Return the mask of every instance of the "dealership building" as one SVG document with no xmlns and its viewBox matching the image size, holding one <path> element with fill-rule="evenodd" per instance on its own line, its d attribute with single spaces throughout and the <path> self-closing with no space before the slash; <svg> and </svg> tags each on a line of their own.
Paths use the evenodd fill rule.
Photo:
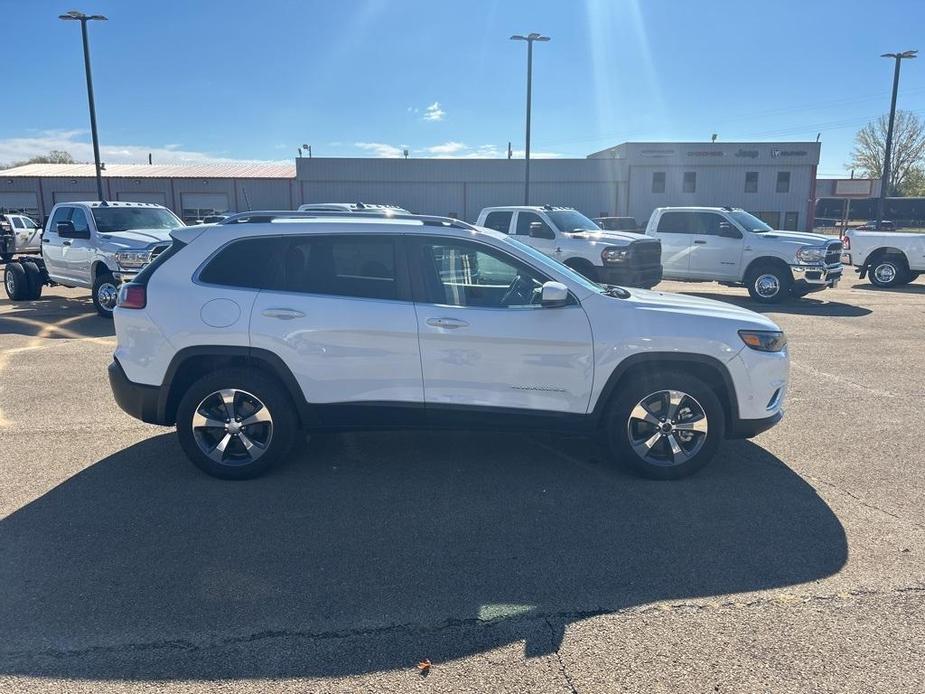
<svg viewBox="0 0 925 694">
<path fill-rule="evenodd" d="M 104 196 L 110 200 L 152 202 L 167 206 L 189 222 L 207 215 L 255 209 L 295 209 L 302 203 L 358 201 L 392 204 L 420 213 L 451 216 L 474 222 L 482 207 L 522 203 L 525 161 L 513 159 L 347 158 L 297 158 L 294 166 L 285 164 L 107 165 L 103 177 Z M 693 205 L 744 207 L 777 228 L 810 229 L 813 225 L 816 171 L 821 146 L 815 142 L 763 143 L 624 143 L 579 159 L 532 159 L 530 203 L 572 206 L 590 216 L 631 216 L 643 223 L 655 207 Z M 31 164 L 0 171 L 0 211 L 21 211 L 43 221 L 56 202 L 95 199 L 94 166 L 87 164 Z"/>
</svg>

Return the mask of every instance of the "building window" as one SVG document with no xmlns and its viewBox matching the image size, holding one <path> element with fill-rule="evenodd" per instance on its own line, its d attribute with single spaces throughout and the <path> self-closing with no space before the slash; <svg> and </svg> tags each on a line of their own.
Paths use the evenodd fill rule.
<svg viewBox="0 0 925 694">
<path fill-rule="evenodd" d="M 758 193 L 758 172 L 746 172 L 745 177 L 745 185 L 744 192 L 749 193 Z"/>
<path fill-rule="evenodd" d="M 758 212 L 754 214 L 756 216 L 774 229 L 780 229 L 780 212 Z"/>
<path fill-rule="evenodd" d="M 652 193 L 665 193 L 666 187 L 666 172 L 653 172 L 652 179 Z"/>
<path fill-rule="evenodd" d="M 683 177 L 683 182 L 682 189 L 684 193 L 696 193 L 696 172 L 684 172 Z"/>
<path fill-rule="evenodd" d="M 791 211 L 792 212 L 786 212 L 784 218 L 784 223 L 783 230 L 799 231 L 798 226 L 799 213 Z"/>
<path fill-rule="evenodd" d="M 781 171 L 777 173 L 776 190 L 777 193 L 790 193 L 790 172 L 786 171 Z"/>
</svg>

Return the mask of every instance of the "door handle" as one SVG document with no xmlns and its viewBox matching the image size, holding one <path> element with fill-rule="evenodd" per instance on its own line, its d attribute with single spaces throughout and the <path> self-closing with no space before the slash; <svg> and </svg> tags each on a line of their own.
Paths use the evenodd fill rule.
<svg viewBox="0 0 925 694">
<path fill-rule="evenodd" d="M 43 243 L 50 243 L 50 239 L 44 238 L 40 241 Z"/>
<path fill-rule="evenodd" d="M 68 246 L 72 245 L 72 241 L 68 240 L 64 240 L 62 243 L 62 245 Z"/>
<path fill-rule="evenodd" d="M 694 240 L 694 244 L 701 245 L 705 245 L 708 243 L 704 240 Z"/>
<path fill-rule="evenodd" d="M 306 317 L 304 313 L 297 310 L 286 308 L 271 308 L 263 311 L 262 315 L 269 318 L 274 318 L 284 320 L 289 320 Z"/>
<path fill-rule="evenodd" d="M 430 326 L 447 329 L 454 329 L 470 325 L 465 321 L 452 318 L 431 318 L 426 320 L 426 323 Z"/>
</svg>

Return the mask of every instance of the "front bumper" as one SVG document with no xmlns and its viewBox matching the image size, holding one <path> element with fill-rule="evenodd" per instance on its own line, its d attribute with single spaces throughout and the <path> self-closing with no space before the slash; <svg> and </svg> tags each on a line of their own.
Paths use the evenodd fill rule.
<svg viewBox="0 0 925 694">
<path fill-rule="evenodd" d="M 808 264 L 804 265 L 791 265 L 791 270 L 796 284 L 821 289 L 827 287 L 835 287 L 842 276 L 843 272 L 843 266 L 840 262 L 829 265 L 812 265 Z"/>
<path fill-rule="evenodd" d="M 759 419 L 737 419 L 725 436 L 730 439 L 750 439 L 770 429 L 782 420 L 784 411 L 780 410 L 771 416 Z"/>
<path fill-rule="evenodd" d="M 121 270 L 112 272 L 112 275 L 114 279 L 121 283 L 127 283 L 132 281 L 136 277 L 140 270 Z"/>
<path fill-rule="evenodd" d="M 114 358 L 113 362 L 108 366 L 108 376 L 115 401 L 123 411 L 135 418 L 147 423 L 158 424 L 164 424 L 158 416 L 160 387 L 134 383 L 129 380 L 118 360 Z"/>
<path fill-rule="evenodd" d="M 663 270 L 661 264 L 642 268 L 629 266 L 625 267 L 607 266 L 598 269 L 601 283 L 644 288 L 648 289 L 659 283 L 662 279 Z"/>
</svg>

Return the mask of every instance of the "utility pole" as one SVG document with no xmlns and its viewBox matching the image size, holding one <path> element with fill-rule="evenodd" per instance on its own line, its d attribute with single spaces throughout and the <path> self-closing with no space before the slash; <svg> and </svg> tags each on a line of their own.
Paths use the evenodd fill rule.
<svg viewBox="0 0 925 694">
<path fill-rule="evenodd" d="M 901 61 L 905 59 L 917 58 L 917 50 L 909 50 L 903 52 L 882 54 L 881 57 L 889 57 L 895 60 L 894 74 L 892 87 L 891 106 L 890 110 L 882 171 L 881 186 L 877 208 L 876 229 L 881 229 L 885 208 L 885 201 L 890 188 L 892 143 Z"/>
<path fill-rule="evenodd" d="M 100 201 L 104 200 L 103 191 L 99 145 L 90 59 L 87 26 L 87 21 L 107 21 L 107 17 L 100 15 L 87 15 L 81 12 L 73 10 L 63 15 L 59 15 L 59 19 L 67 21 L 79 21 L 81 25 L 81 30 L 86 78 L 90 116 L 92 141 L 94 154 L 97 194 Z"/>
<path fill-rule="evenodd" d="M 525 157 L 525 179 L 524 204 L 529 206 L 530 202 L 529 190 L 530 186 L 530 151 L 531 129 L 532 83 L 532 61 L 533 45 L 534 41 L 548 42 L 550 37 L 535 33 L 531 33 L 525 36 L 521 35 L 516 35 L 510 36 L 511 40 L 521 40 L 527 42 L 527 79 L 526 112 Z"/>
</svg>

